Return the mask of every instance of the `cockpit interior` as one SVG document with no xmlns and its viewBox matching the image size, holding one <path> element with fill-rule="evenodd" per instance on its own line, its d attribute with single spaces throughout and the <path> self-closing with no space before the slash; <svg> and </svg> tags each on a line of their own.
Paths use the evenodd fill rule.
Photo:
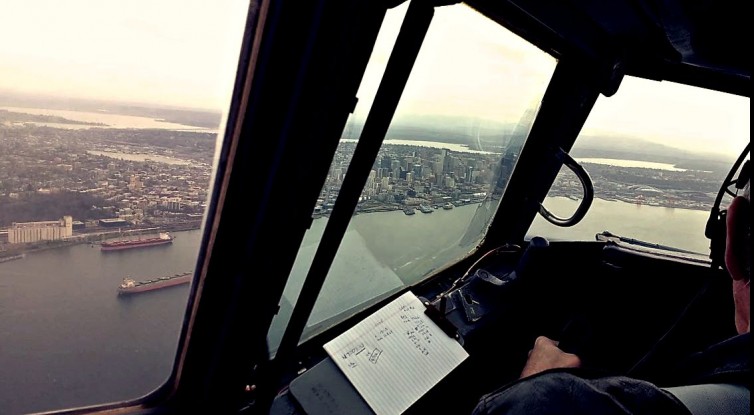
<svg viewBox="0 0 754 415">
<path fill-rule="evenodd" d="M 748 142 L 722 134 L 714 139 L 737 151 L 719 166 L 706 188 L 696 178 L 678 178 L 689 186 L 681 193 L 670 192 L 669 173 L 652 173 L 650 190 L 622 183 L 622 170 L 582 162 L 591 155 L 579 143 L 629 155 L 638 151 L 616 137 L 647 124 L 649 115 L 668 120 L 658 136 L 683 129 L 683 122 L 706 118 L 704 112 L 676 114 L 686 96 L 672 88 L 679 86 L 743 102 L 747 113 L 750 94 L 749 7 L 742 2 L 666 0 L 567 1 L 323 0 L 299 2 L 264 0 L 250 2 L 231 102 L 217 150 L 202 239 L 172 374 L 155 392 L 133 400 L 49 412 L 57 414 L 374 414 L 323 346 L 409 291 L 422 300 L 432 321 L 469 354 L 465 360 L 405 409 L 405 414 L 470 414 L 481 395 L 517 379 L 534 339 L 541 334 L 559 340 L 561 348 L 581 355 L 585 366 L 663 383 L 671 358 L 735 334 L 730 282 L 721 258 L 721 217 L 749 151 Z M 707 226 L 690 229 L 700 248 L 666 243 L 663 218 L 696 202 L 696 197 L 708 201 L 697 213 Z M 636 236 L 599 221 L 619 206 L 635 215 L 644 233 Z M 612 111 L 628 121 L 605 125 L 611 132 L 588 135 L 594 119 Z M 459 145 L 450 150 L 396 144 L 420 138 Z M 691 143 L 659 141 L 641 150 L 651 153 L 663 145 L 691 152 Z M 633 93 L 640 103 L 634 110 L 608 104 Z M 669 87 L 663 106 L 652 93 Z M 491 58 L 481 63 L 463 65 L 481 54 Z M 390 215 L 391 225 L 376 222 L 378 215 Z M 616 202 L 617 189 L 632 194 Z M 592 222 L 582 236 L 570 233 Z M 674 213 L 681 230 L 686 216 Z M 687 163 L 699 161 L 684 153 Z"/>
</svg>

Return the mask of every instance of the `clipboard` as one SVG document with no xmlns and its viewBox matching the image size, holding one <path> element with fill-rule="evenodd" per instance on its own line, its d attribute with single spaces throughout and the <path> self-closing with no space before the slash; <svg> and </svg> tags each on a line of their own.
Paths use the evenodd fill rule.
<svg viewBox="0 0 754 415">
<path fill-rule="evenodd" d="M 430 308 L 409 290 L 325 345 L 325 351 L 376 415 L 397 415 L 403 412 L 465 360 L 469 355 L 456 338 L 449 335 L 425 312 Z"/>
</svg>

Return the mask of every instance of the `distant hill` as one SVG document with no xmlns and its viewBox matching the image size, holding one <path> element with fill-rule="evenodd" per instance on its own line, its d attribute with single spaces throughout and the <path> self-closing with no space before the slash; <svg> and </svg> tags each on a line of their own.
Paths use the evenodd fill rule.
<svg viewBox="0 0 754 415">
<path fill-rule="evenodd" d="M 731 161 L 723 156 L 694 152 L 636 138 L 627 136 L 610 136 L 582 135 L 579 139 L 577 144 L 570 154 L 575 158 L 605 158 L 643 161 L 672 164 L 679 168 L 719 172 L 727 172 L 731 165 Z"/>
<path fill-rule="evenodd" d="M 453 144 L 463 144 L 474 150 L 484 150 L 491 146 L 500 146 L 501 138 L 509 136 L 515 127 L 514 125 L 457 117 L 420 116 L 409 119 L 396 119 L 391 125 L 386 135 L 385 140 L 399 139 L 404 140 L 429 141 Z M 357 133 L 363 128 L 363 123 L 359 121 L 349 123 L 345 130 L 343 137 L 350 139 L 358 139 Z"/>
<path fill-rule="evenodd" d="M 527 120 L 519 124 L 506 124 L 460 117 L 420 116 L 408 118 L 396 118 L 387 133 L 385 140 L 398 139 L 441 142 L 467 145 L 471 148 L 477 150 L 499 145 L 512 135 L 527 134 Z M 679 168 L 727 173 L 732 161 L 722 155 L 713 155 L 685 150 L 630 136 L 605 136 L 584 134 L 580 137 L 576 146 L 570 153 L 575 158 L 604 158 L 652 162 L 672 164 Z M 344 138 L 358 139 L 355 135 L 364 126 L 359 122 L 353 122 L 345 129 Z"/>
<path fill-rule="evenodd" d="M 23 123 L 28 122 L 32 123 L 36 122 L 45 123 L 52 123 L 78 125 L 101 126 L 107 126 L 107 124 L 101 123 L 87 122 L 67 119 L 63 117 L 46 115 L 39 115 L 15 112 L 2 109 L 0 109 L 0 123 L 8 121 L 16 123 Z"/>
</svg>

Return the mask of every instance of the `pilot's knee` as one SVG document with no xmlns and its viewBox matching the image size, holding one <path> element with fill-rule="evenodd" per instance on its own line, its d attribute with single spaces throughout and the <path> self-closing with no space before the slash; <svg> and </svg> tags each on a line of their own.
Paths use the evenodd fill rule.
<svg viewBox="0 0 754 415">
<path fill-rule="evenodd" d="M 561 372 L 552 372 L 533 376 L 506 386 L 482 397 L 473 411 L 473 415 L 491 415 L 495 414 L 518 415 L 530 415 L 534 414 L 541 415 L 563 415 L 571 408 L 577 407 L 574 402 L 578 397 L 570 386 L 572 374 Z"/>
</svg>

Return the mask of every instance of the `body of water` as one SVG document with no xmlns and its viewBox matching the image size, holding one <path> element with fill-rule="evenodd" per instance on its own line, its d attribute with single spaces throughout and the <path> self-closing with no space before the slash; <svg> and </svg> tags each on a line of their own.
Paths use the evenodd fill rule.
<svg viewBox="0 0 754 415">
<path fill-rule="evenodd" d="M 202 231 L 177 232 L 173 245 L 103 253 L 97 246 L 81 245 L 27 254 L 24 258 L 0 264 L 0 385 L 0 413 L 8 415 L 116 401 L 139 397 L 153 390 L 166 380 L 172 368 L 189 290 L 188 284 L 130 296 L 118 296 L 115 290 L 125 276 L 136 278 L 177 274 L 194 268 Z M 476 216 L 477 204 L 407 216 L 401 211 L 361 214 L 353 218 L 310 322 L 315 324 L 335 315 L 343 308 L 365 303 L 374 296 L 392 292 L 416 280 L 417 276 L 464 256 L 470 249 L 466 231 Z M 707 252 L 708 242 L 703 235 L 707 212 L 637 205 L 615 201 L 596 200 L 583 222 L 571 228 L 558 228 L 537 217 L 530 233 L 556 239 L 594 240 L 594 234 L 607 230 L 622 235 L 700 252 Z M 322 218 L 314 221 L 303 242 L 270 337 L 271 344 L 277 344 L 328 219 Z M 571 208 L 577 202 L 564 198 L 553 198 L 546 202 L 553 207 Z M 641 223 L 629 225 L 627 217 L 640 217 Z"/>
<path fill-rule="evenodd" d="M 588 163 L 601 164 L 622 167 L 657 169 L 661 170 L 682 172 L 683 171 L 688 171 L 685 169 L 677 168 L 672 164 L 631 160 L 614 159 L 604 158 L 580 158 L 576 160 L 581 163 Z"/>
<path fill-rule="evenodd" d="M 165 381 L 172 368 L 182 321 L 187 303 L 188 284 L 130 296 L 118 296 L 117 288 L 124 277 L 142 278 L 169 275 L 194 269 L 201 235 L 199 230 L 178 233 L 172 245 L 102 253 L 98 246 L 83 244 L 57 249 L 28 253 L 24 258 L 0 264 L 0 392 L 0 414 L 8 415 L 116 401 L 143 395 Z"/>
<path fill-rule="evenodd" d="M 470 149 L 467 145 L 427 141 L 398 139 L 385 139 L 383 143 L 391 145 L 407 145 L 415 147 L 424 147 L 442 149 L 447 149 L 451 151 L 481 154 L 500 154 L 498 153 Z M 347 142 L 356 143 L 359 141 L 355 139 L 341 139 L 340 142 Z"/>
<path fill-rule="evenodd" d="M 176 165 L 188 165 L 197 164 L 197 162 L 175 158 L 149 154 L 141 154 L 143 153 L 134 154 L 117 152 L 88 150 L 87 154 L 97 155 L 124 160 L 144 162 L 149 160 L 162 163 Z"/>
<path fill-rule="evenodd" d="M 2 109 L 14 112 L 36 115 L 41 115 L 58 116 L 70 120 L 82 122 L 106 124 L 106 126 L 57 123 L 29 122 L 33 124 L 42 125 L 58 128 L 72 129 L 95 128 L 122 128 L 145 129 L 161 129 L 183 131 L 209 132 L 216 133 L 217 130 L 168 122 L 146 117 L 125 115 L 106 112 L 91 112 L 64 110 L 45 109 L 18 107 L 0 107 Z"/>
</svg>

